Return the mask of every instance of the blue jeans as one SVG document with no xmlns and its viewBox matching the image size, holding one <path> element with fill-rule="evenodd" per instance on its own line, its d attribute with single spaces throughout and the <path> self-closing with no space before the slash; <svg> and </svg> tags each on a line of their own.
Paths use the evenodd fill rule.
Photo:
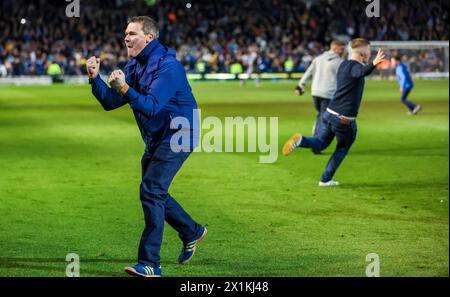
<svg viewBox="0 0 450 297">
<path fill-rule="evenodd" d="M 164 222 L 165 221 L 178 232 L 179 236 L 182 241 L 187 242 L 195 239 L 200 231 L 201 225 L 197 224 L 181 206 L 176 201 L 168 192 L 169 187 L 176 174 L 184 162 L 190 154 L 189 152 L 182 152 L 176 153 L 172 152 L 169 144 L 161 144 L 152 152 L 146 153 L 142 158 L 142 180 L 140 188 L 140 198 L 144 212 L 145 226 L 140 242 L 138 254 L 138 263 L 155 267 L 160 265 L 160 250 L 163 236 Z"/>
<path fill-rule="evenodd" d="M 355 121 L 344 122 L 338 117 L 327 112 L 325 112 L 322 117 L 322 123 L 318 132 L 318 136 L 312 137 L 303 137 L 299 147 L 311 148 L 317 151 L 325 150 L 331 143 L 336 136 L 337 144 L 336 149 L 330 158 L 321 179 L 322 182 L 327 182 L 331 180 L 340 165 L 348 153 L 356 137 L 357 131 L 357 126 Z"/>
<path fill-rule="evenodd" d="M 317 112 L 316 120 L 314 126 L 314 136 L 318 136 L 320 128 L 320 126 L 322 123 L 322 117 L 331 101 L 330 99 L 319 97 L 313 96 L 314 106 Z"/>
<path fill-rule="evenodd" d="M 417 104 L 407 99 L 408 96 L 412 89 L 412 87 L 408 89 L 404 89 L 401 95 L 401 102 L 405 105 L 406 105 L 408 109 L 412 112 L 415 109 L 416 105 Z"/>
</svg>

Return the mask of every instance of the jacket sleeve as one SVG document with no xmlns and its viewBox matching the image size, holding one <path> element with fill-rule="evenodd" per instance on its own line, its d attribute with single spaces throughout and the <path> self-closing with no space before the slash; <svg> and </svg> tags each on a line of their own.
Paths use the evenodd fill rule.
<svg viewBox="0 0 450 297">
<path fill-rule="evenodd" d="M 121 97 L 119 93 L 113 89 L 107 86 L 107 85 L 101 78 L 99 73 L 94 79 L 89 79 L 89 83 L 91 84 L 93 94 L 102 106 L 107 111 L 116 109 L 122 106 L 127 103 L 125 99 Z"/>
<path fill-rule="evenodd" d="M 181 74 L 176 61 L 173 61 L 161 64 L 159 68 L 156 72 L 146 95 L 140 93 L 130 87 L 123 97 L 130 105 L 133 110 L 137 110 L 145 114 L 149 117 L 153 117 L 167 104 L 170 99 L 174 97 L 178 88 L 179 81 L 181 80 Z"/>
<path fill-rule="evenodd" d="M 366 65 L 355 64 L 351 69 L 351 76 L 354 78 L 358 78 L 370 75 L 376 67 L 373 63 L 370 63 Z"/>
<path fill-rule="evenodd" d="M 299 80 L 298 86 L 302 88 L 302 90 L 305 86 L 307 81 L 313 77 L 315 71 L 317 60 L 317 58 L 315 58 L 307 69 L 300 81 Z"/>
</svg>

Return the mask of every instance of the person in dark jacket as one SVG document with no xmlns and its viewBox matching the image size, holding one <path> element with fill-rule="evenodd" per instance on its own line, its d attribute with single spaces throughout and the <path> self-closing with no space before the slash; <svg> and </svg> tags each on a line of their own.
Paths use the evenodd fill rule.
<svg viewBox="0 0 450 297">
<path fill-rule="evenodd" d="M 207 232 L 206 228 L 193 220 L 168 192 L 169 187 L 174 177 L 190 154 L 196 146 L 196 137 L 195 122 L 198 118 L 197 105 L 183 67 L 176 58 L 176 52 L 159 43 L 156 23 L 151 17 L 141 16 L 130 18 L 125 34 L 125 42 L 130 60 L 123 71 L 115 69 L 108 78 L 109 88 L 99 75 L 100 59 L 92 56 L 87 62 L 87 69 L 93 94 L 105 110 L 113 110 L 127 104 L 132 108 L 145 145 L 145 150 L 142 160 L 142 181 L 140 187 L 140 198 L 144 212 L 145 227 L 140 240 L 137 265 L 126 267 L 125 271 L 131 275 L 146 277 L 161 276 L 160 253 L 165 220 L 177 231 L 183 243 L 181 254 L 178 259 L 179 264 L 187 264 L 194 254 L 200 241 L 204 238 Z M 189 139 L 185 140 L 181 148 L 174 144 L 174 136 L 184 128 L 189 134 Z M 177 118 L 184 118 L 190 127 L 180 127 L 171 121 Z"/>
<path fill-rule="evenodd" d="M 325 170 L 319 182 L 319 186 L 339 186 L 338 182 L 332 180 L 333 176 L 348 153 L 356 137 L 357 129 L 356 120 L 359 110 L 365 83 L 365 78 L 375 69 L 376 65 L 385 60 L 385 56 L 383 52 L 379 50 L 373 62 L 368 65 L 371 51 L 369 41 L 361 38 L 353 39 L 351 43 L 352 52 L 351 59 L 341 63 L 337 73 L 337 88 L 333 98 L 325 112 L 322 119 L 322 124 L 319 130 L 318 136 L 312 137 L 304 137 L 300 134 L 294 134 L 286 143 L 283 148 L 283 154 L 287 156 L 297 147 L 310 148 L 319 151 L 326 149 L 336 136 L 337 142 L 337 146 L 335 151 L 330 158 Z"/>
</svg>

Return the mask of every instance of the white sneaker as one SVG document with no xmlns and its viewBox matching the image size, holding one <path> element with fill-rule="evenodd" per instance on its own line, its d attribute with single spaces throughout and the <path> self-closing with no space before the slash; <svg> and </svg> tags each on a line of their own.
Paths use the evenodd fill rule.
<svg viewBox="0 0 450 297">
<path fill-rule="evenodd" d="M 422 110 L 422 106 L 421 105 L 417 105 L 412 112 L 413 115 L 415 115 Z"/>
<path fill-rule="evenodd" d="M 421 105 L 417 105 L 414 109 L 414 110 L 406 112 L 408 113 L 406 114 L 411 115 L 413 116 L 418 114 L 416 113 L 418 113 L 422 110 L 422 106 Z"/>
<path fill-rule="evenodd" d="M 337 186 L 339 186 L 339 182 L 334 181 L 330 181 L 326 182 L 319 181 L 319 186 L 322 187 Z"/>
</svg>

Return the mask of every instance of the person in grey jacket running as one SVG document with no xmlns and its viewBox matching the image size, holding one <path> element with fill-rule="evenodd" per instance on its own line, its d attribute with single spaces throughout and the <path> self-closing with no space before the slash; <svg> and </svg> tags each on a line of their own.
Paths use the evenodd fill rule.
<svg viewBox="0 0 450 297">
<path fill-rule="evenodd" d="M 313 134 L 317 136 L 320 126 L 322 115 L 325 111 L 333 97 L 336 90 L 336 77 L 338 69 L 343 60 L 342 58 L 345 52 L 345 43 L 338 40 L 331 41 L 330 50 L 325 52 L 314 59 L 301 79 L 296 88 L 297 95 L 303 95 L 307 81 L 312 78 L 312 86 L 311 91 L 313 98 L 315 108 L 317 112 L 317 116 L 313 128 Z M 320 154 L 321 152 L 312 150 L 316 154 Z"/>
</svg>

